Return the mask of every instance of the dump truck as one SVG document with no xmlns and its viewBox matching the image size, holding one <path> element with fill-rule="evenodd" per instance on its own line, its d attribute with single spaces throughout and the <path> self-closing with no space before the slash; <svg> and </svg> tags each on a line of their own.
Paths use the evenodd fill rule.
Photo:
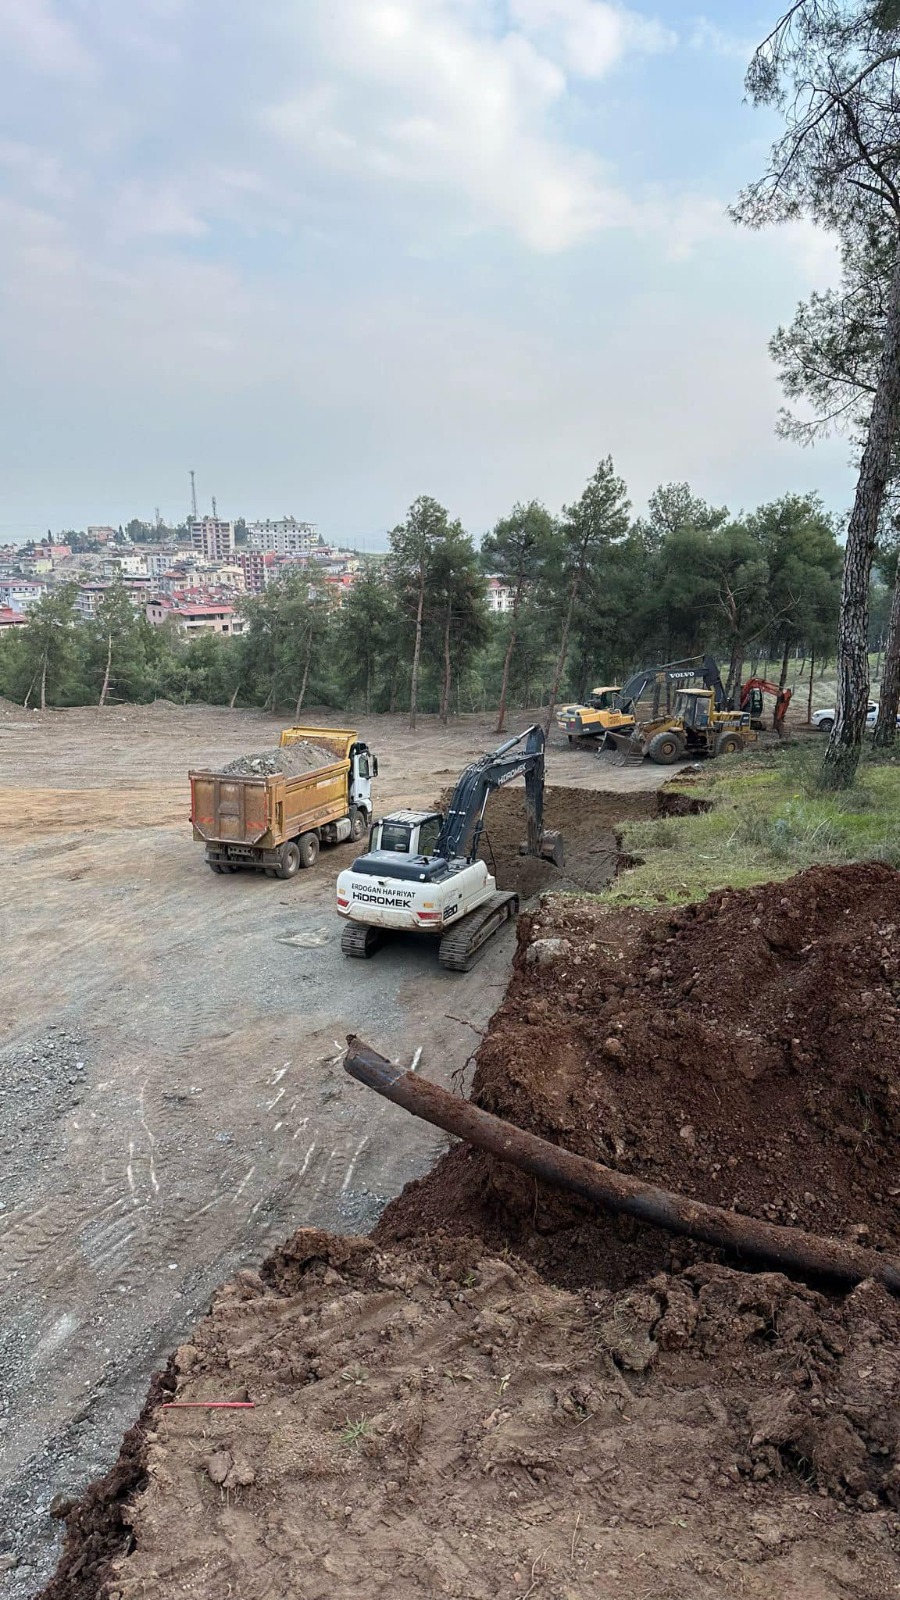
<svg viewBox="0 0 900 1600">
<path fill-rule="evenodd" d="M 315 863 L 321 845 L 357 841 L 368 831 L 372 813 L 372 778 L 378 775 L 378 762 L 355 730 L 292 726 L 281 733 L 279 750 L 245 758 L 220 771 L 198 770 L 190 772 L 192 836 L 205 845 L 205 862 L 218 874 L 245 868 L 263 870 L 270 876 L 286 879 Z"/>
</svg>

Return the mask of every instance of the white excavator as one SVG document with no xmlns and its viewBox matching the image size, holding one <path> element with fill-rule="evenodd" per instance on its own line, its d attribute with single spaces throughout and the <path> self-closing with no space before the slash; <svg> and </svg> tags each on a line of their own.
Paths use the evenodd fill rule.
<svg viewBox="0 0 900 1600">
<path fill-rule="evenodd" d="M 439 961 L 446 969 L 467 972 L 482 953 L 487 942 L 518 910 L 518 895 L 498 889 L 496 881 L 478 855 L 487 802 L 493 792 L 521 776 L 525 781 L 527 837 L 519 852 L 541 857 L 563 866 L 563 842 L 560 833 L 543 831 L 544 773 L 544 733 L 536 724 L 468 766 L 457 781 L 446 815 L 436 811 L 399 810 L 373 823 L 368 848 L 337 880 L 337 912 L 346 920 L 342 935 L 342 951 L 350 957 L 370 958 L 390 931 L 414 931 L 440 936 Z"/>
</svg>

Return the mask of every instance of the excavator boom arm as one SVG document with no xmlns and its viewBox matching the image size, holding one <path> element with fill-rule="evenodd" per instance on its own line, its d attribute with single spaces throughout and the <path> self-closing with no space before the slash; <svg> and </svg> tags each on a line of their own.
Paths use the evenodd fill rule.
<svg viewBox="0 0 900 1600">
<path fill-rule="evenodd" d="M 449 859 L 462 856 L 474 860 L 482 831 L 485 808 L 490 794 L 519 776 L 525 777 L 528 841 L 529 853 L 540 854 L 543 834 L 544 767 L 544 733 L 540 726 L 534 725 L 466 768 L 457 781 L 436 845 L 435 854 Z"/>
</svg>

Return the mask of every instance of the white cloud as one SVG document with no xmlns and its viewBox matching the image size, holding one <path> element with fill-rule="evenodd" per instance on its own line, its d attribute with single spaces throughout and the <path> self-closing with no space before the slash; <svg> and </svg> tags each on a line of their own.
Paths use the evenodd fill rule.
<svg viewBox="0 0 900 1600">
<path fill-rule="evenodd" d="M 49 76 L 71 79 L 82 79 L 93 75 L 95 63 L 69 23 L 60 17 L 52 0 L 0 0 L 0 39 L 19 62 Z"/>
<path fill-rule="evenodd" d="M 511 0 L 510 15 L 523 32 L 539 40 L 554 54 L 559 56 L 574 77 L 603 78 L 630 52 L 658 53 L 675 47 L 677 35 L 657 21 L 627 8 L 600 0 Z"/>
<path fill-rule="evenodd" d="M 312 160 L 388 186 L 414 188 L 439 198 L 458 231 L 496 227 L 509 229 L 534 250 L 548 253 L 569 248 L 596 230 L 625 222 L 633 211 L 595 155 L 566 141 L 554 122 L 568 91 L 567 73 L 599 78 L 630 48 L 662 48 L 664 33 L 633 13 L 593 0 L 514 0 L 511 29 L 499 35 L 484 27 L 485 10 L 453 0 L 334 0 L 319 12 L 318 81 L 266 109 L 266 125 Z"/>
<path fill-rule="evenodd" d="M 705 17 L 701 16 L 696 19 L 689 40 L 691 48 L 726 58 L 741 60 L 748 65 L 760 38 L 752 38 L 748 35 L 742 36 L 727 31 Z"/>
</svg>

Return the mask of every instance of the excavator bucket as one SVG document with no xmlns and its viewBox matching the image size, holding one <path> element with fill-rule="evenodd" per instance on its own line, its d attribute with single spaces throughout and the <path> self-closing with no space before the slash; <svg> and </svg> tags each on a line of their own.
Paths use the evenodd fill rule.
<svg viewBox="0 0 900 1600">
<path fill-rule="evenodd" d="M 540 855 L 545 859 L 553 862 L 560 870 L 564 863 L 564 853 L 563 834 L 557 830 L 545 830 L 541 836 L 540 843 Z"/>
<path fill-rule="evenodd" d="M 542 858 L 552 862 L 560 869 L 564 866 L 564 845 L 562 833 L 557 830 L 545 830 L 539 837 L 537 853 Z M 519 845 L 519 855 L 534 854 L 526 839 Z"/>
</svg>

